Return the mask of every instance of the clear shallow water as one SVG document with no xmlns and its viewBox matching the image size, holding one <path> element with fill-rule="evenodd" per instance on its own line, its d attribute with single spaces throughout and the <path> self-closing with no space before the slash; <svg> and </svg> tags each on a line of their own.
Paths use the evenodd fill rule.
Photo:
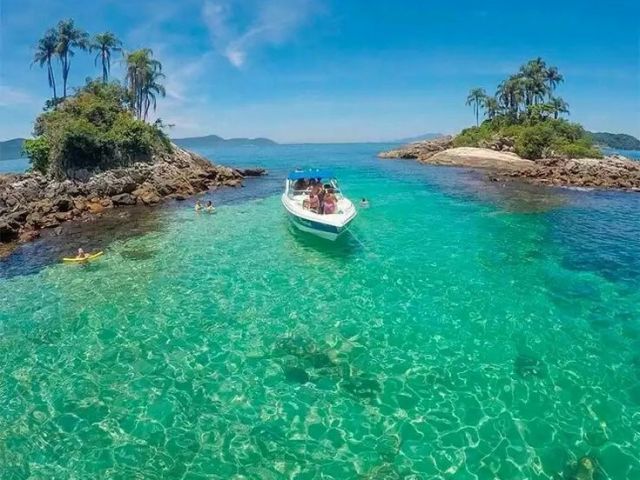
<svg viewBox="0 0 640 480">
<path fill-rule="evenodd" d="M 271 175 L 237 190 L 222 190 L 211 195 L 219 205 L 216 215 L 195 214 L 188 204 L 155 211 L 153 223 L 139 235 L 74 236 L 73 242 L 87 237 L 107 252 L 102 260 L 86 267 L 47 264 L 46 258 L 30 264 L 28 252 L 53 248 L 46 242 L 35 243 L 0 265 L 0 363 L 0 460 L 10 478 L 224 478 L 474 478 L 483 479 L 566 478 L 579 457 L 589 455 L 597 461 L 599 479 L 640 478 L 640 195 L 608 192 L 554 191 L 484 182 L 480 176 L 455 169 L 425 167 L 410 161 L 381 161 L 372 157 L 381 145 L 302 145 L 261 149 L 222 149 L 212 152 L 222 164 L 269 166 Z M 372 208 L 360 212 L 351 234 L 333 245 L 291 230 L 277 198 L 285 171 L 295 166 L 316 165 L 324 161 L 336 168 L 348 196 L 371 198 Z"/>
</svg>

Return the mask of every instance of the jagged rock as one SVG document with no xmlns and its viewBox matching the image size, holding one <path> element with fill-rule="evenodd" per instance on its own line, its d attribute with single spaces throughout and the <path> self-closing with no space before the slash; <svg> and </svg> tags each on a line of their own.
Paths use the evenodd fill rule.
<svg viewBox="0 0 640 480">
<path fill-rule="evenodd" d="M 54 206 L 58 209 L 57 210 L 61 212 L 66 212 L 72 209 L 74 204 L 72 199 L 68 196 L 58 197 L 54 202 Z"/>
<path fill-rule="evenodd" d="M 433 140 L 414 142 L 397 149 L 385 152 L 381 152 L 378 156 L 382 158 L 418 159 L 419 161 L 423 161 L 435 154 L 446 149 L 453 147 L 453 137 L 449 136 L 444 136 Z"/>
<path fill-rule="evenodd" d="M 40 226 L 42 228 L 49 228 L 56 227 L 60 224 L 60 220 L 56 218 L 55 214 L 51 214 L 46 216 L 42 218 Z"/>
<path fill-rule="evenodd" d="M 139 162 L 125 168 L 116 168 L 103 172 L 93 172 L 83 169 L 68 172 L 68 178 L 62 181 L 48 177 L 36 172 L 0 175 L 0 242 L 14 241 L 22 231 L 36 231 L 40 228 L 55 227 L 60 223 L 78 217 L 83 221 L 90 221 L 115 205 L 122 206 L 138 203 L 148 205 L 157 204 L 167 197 L 181 200 L 200 191 L 204 191 L 222 184 L 237 186 L 242 182 L 243 174 L 233 169 L 213 164 L 199 155 L 173 145 L 173 151 L 154 155 L 149 162 Z M 262 173 L 263 169 L 246 169 L 245 175 Z"/>
<path fill-rule="evenodd" d="M 0 242 L 9 242 L 14 240 L 18 237 L 20 225 L 16 222 L 8 220 L 0 221 Z"/>
<path fill-rule="evenodd" d="M 12 221 L 20 224 L 25 222 L 27 217 L 29 213 L 29 211 L 25 209 L 21 209 L 21 210 L 14 211 L 10 213 L 5 216 L 9 221 Z"/>
<path fill-rule="evenodd" d="M 101 201 L 91 201 L 86 204 L 86 209 L 89 213 L 94 214 L 100 214 L 104 212 L 105 208 L 100 202 Z"/>
<path fill-rule="evenodd" d="M 228 179 L 230 180 L 226 180 L 222 183 L 226 186 L 236 187 L 240 186 L 242 182 L 241 181 L 240 179 Z"/>
<path fill-rule="evenodd" d="M 21 243 L 26 243 L 31 241 L 39 237 L 41 233 L 37 230 L 33 230 L 29 229 L 31 230 L 26 230 L 21 233 L 20 234 L 18 240 Z"/>
<path fill-rule="evenodd" d="M 243 169 L 236 169 L 237 172 L 244 177 L 248 177 L 261 176 L 268 174 L 267 173 L 266 169 L 262 168 L 247 168 Z"/>
<path fill-rule="evenodd" d="M 499 176 L 493 175 L 491 179 L 517 178 L 534 183 L 558 186 L 572 186 L 623 189 L 635 192 L 640 191 L 640 162 L 631 160 L 619 155 L 608 156 L 601 159 L 590 159 L 586 158 L 576 159 L 549 158 L 532 161 L 520 157 L 512 153 L 514 149 L 510 139 L 501 137 L 494 138 L 484 144 L 487 148 L 451 148 L 453 143 L 451 136 L 431 141 L 413 143 L 396 150 L 379 153 L 380 158 L 413 158 L 423 163 L 439 165 L 459 166 L 490 169 L 495 171 Z"/>
<path fill-rule="evenodd" d="M 131 194 L 137 198 L 138 203 L 140 203 L 148 205 L 157 203 L 161 200 L 159 195 L 155 188 L 152 184 L 145 182 L 137 189 Z"/>
<path fill-rule="evenodd" d="M 113 204 L 118 205 L 135 205 L 136 203 L 136 199 L 129 193 L 123 193 L 121 194 L 115 195 L 111 197 Z"/>
</svg>

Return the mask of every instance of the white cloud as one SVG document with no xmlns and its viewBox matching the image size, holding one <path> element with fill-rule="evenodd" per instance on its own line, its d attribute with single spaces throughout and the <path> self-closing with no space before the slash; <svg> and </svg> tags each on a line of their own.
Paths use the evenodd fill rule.
<svg viewBox="0 0 640 480">
<path fill-rule="evenodd" d="M 316 0 L 273 0 L 254 2 L 249 15 L 249 21 L 243 26 L 239 20 L 239 2 L 235 0 L 206 0 L 202 10 L 203 20 L 208 29 L 213 44 L 216 50 L 228 59 L 231 64 L 238 68 L 242 67 L 246 62 L 250 52 L 265 46 L 277 46 L 291 39 L 304 24 L 320 9 Z"/>
<path fill-rule="evenodd" d="M 32 94 L 20 88 L 2 84 L 0 84 L 0 107 L 9 107 L 19 105 L 32 105 L 37 103 L 38 101 Z"/>
</svg>

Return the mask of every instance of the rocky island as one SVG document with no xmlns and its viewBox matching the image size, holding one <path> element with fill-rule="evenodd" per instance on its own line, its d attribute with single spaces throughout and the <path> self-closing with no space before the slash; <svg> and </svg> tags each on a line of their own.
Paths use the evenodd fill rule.
<svg viewBox="0 0 640 480">
<path fill-rule="evenodd" d="M 640 192 L 640 162 L 631 160 L 619 155 L 606 156 L 602 158 L 567 158 L 555 157 L 532 160 L 523 158 L 513 152 L 511 148 L 500 142 L 480 148 L 476 147 L 455 147 L 454 137 L 449 136 L 434 140 L 413 143 L 394 150 L 381 152 L 378 157 L 387 158 L 413 159 L 425 164 L 488 169 L 492 180 L 522 179 L 528 182 L 547 185 L 621 189 Z"/>
<path fill-rule="evenodd" d="M 492 180 L 517 178 L 538 184 L 619 189 L 640 191 L 640 163 L 618 155 L 604 156 L 594 142 L 593 134 L 589 134 L 581 125 L 564 120 L 561 116 L 568 113 L 568 103 L 554 95 L 555 87 L 564 80 L 556 67 L 549 66 L 539 57 L 521 66 L 519 71 L 499 84 L 495 96 L 489 96 L 481 87 L 470 90 L 466 103 L 473 107 L 477 126 L 464 129 L 459 135 L 412 143 L 398 149 L 379 153 L 380 158 L 411 158 L 427 164 L 457 166 L 488 169 Z M 479 112 L 483 110 L 486 119 L 480 123 Z"/>
<path fill-rule="evenodd" d="M 139 162 L 127 167 L 117 168 L 93 174 L 86 170 L 76 171 L 74 177 L 57 180 L 38 172 L 0 175 L 0 242 L 29 241 L 39 236 L 41 229 L 54 228 L 67 221 L 75 219 L 86 221 L 95 219 L 108 209 L 134 205 L 155 205 L 167 199 L 182 200 L 197 193 L 222 186 L 240 187 L 244 177 L 261 175 L 265 173 L 264 169 L 235 169 L 213 164 L 199 155 L 174 146 L 172 152 L 154 155 L 151 163 Z"/>
<path fill-rule="evenodd" d="M 154 205 L 166 199 L 182 200 L 191 195 L 222 186 L 240 186 L 245 176 L 258 176 L 266 173 L 262 168 L 240 170 L 216 165 L 199 155 L 181 148 L 170 141 L 160 121 L 148 122 L 147 113 L 153 102 L 147 93 L 158 86 L 139 84 L 139 78 L 152 81 L 159 66 L 148 49 L 130 53 L 127 59 L 132 77 L 128 89 L 117 82 L 90 81 L 72 95 L 50 101 L 34 123 L 34 137 L 24 141 L 23 148 L 31 162 L 31 171 L 23 174 L 0 175 L 0 244 L 12 244 L 31 240 L 39 236 L 42 229 L 57 228 L 61 223 L 75 219 L 87 221 L 97 218 L 107 209 L 132 205 Z"/>
</svg>

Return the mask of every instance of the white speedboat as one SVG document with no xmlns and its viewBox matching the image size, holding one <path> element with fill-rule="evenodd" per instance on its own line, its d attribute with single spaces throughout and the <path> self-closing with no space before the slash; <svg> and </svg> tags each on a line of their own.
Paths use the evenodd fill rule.
<svg viewBox="0 0 640 480">
<path fill-rule="evenodd" d="M 330 240 L 334 240 L 348 229 L 349 225 L 356 216 L 357 212 L 352 202 L 342 194 L 334 175 L 331 171 L 318 169 L 310 169 L 290 172 L 285 183 L 285 190 L 282 196 L 282 203 L 293 223 L 298 229 Z M 323 210 L 322 206 L 314 207 L 311 195 L 315 185 L 319 185 L 326 193 L 332 193 L 336 200 L 334 210 Z"/>
</svg>

